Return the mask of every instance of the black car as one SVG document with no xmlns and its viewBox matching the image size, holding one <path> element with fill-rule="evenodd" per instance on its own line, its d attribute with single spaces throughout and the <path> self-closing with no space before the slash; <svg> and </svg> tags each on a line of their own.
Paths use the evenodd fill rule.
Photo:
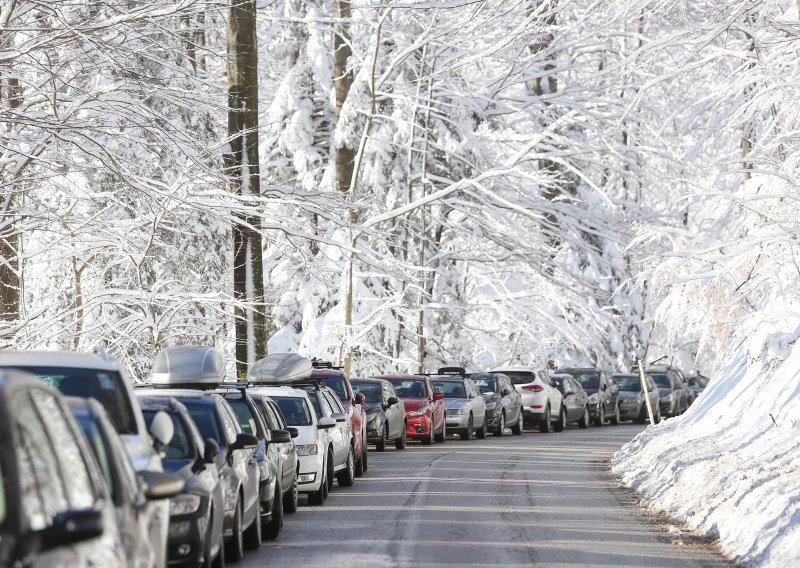
<svg viewBox="0 0 800 568">
<path fill-rule="evenodd" d="M 514 435 L 521 435 L 523 418 L 521 396 L 513 386 L 507 376 L 499 373 L 481 373 L 472 375 L 472 379 L 478 387 L 486 402 L 486 418 L 488 430 L 492 432 L 494 436 L 503 436 L 506 427 L 509 427 Z"/>
<path fill-rule="evenodd" d="M 710 381 L 710 378 L 698 372 L 693 372 L 685 376 L 688 385 L 694 393 L 696 399 L 704 390 Z"/>
<path fill-rule="evenodd" d="M 584 389 L 589 396 L 589 408 L 590 416 L 595 426 L 603 426 L 608 420 L 613 424 L 619 424 L 620 420 L 619 408 L 616 388 L 610 378 L 609 374 L 604 370 L 593 368 L 567 368 L 558 370 L 558 374 L 565 373 L 570 374 Z"/>
<path fill-rule="evenodd" d="M 249 391 L 250 396 L 259 408 L 267 426 L 271 430 L 272 436 L 270 447 L 277 452 L 279 462 L 277 478 L 283 491 L 283 513 L 295 513 L 298 508 L 298 457 L 292 439 L 298 437 L 298 430 L 293 427 L 288 427 L 279 407 L 269 396 L 255 392 L 256 388 Z M 283 432 L 289 433 L 288 440 Z"/>
<path fill-rule="evenodd" d="M 262 531 L 267 538 L 273 540 L 277 538 L 283 525 L 283 499 L 284 489 L 279 479 L 280 469 L 282 462 L 279 448 L 272 443 L 273 439 L 283 443 L 292 442 L 289 432 L 281 430 L 272 431 L 267 425 L 260 409 L 252 397 L 247 394 L 246 389 L 234 389 L 234 392 L 228 391 L 224 396 L 234 410 L 244 432 L 254 435 L 258 440 L 257 459 L 260 472 L 261 483 L 260 487 Z"/>
<path fill-rule="evenodd" d="M 562 394 L 566 417 L 566 422 L 576 422 L 580 428 L 588 428 L 591 422 L 589 397 L 582 385 L 569 374 L 565 373 L 557 373 L 551 375 L 551 380 L 553 384 Z"/>
<path fill-rule="evenodd" d="M 261 545 L 260 500 L 259 496 L 260 474 L 257 464 L 256 451 L 258 440 L 255 436 L 243 432 L 233 409 L 221 395 L 206 391 L 160 388 L 141 390 L 138 395 L 166 399 L 173 398 L 185 406 L 204 440 L 210 438 L 216 442 L 218 450 L 215 456 L 208 456 L 217 469 L 222 480 L 225 500 L 224 523 L 225 561 L 238 561 L 243 557 L 245 548 L 253 550 Z"/>
<path fill-rule="evenodd" d="M 29 566 L 92 565 L 114 567 L 127 566 L 126 553 L 118 526 L 114 506 L 88 443 L 60 394 L 37 379 L 12 371 L 1 371 L 0 376 L 0 481 L 0 562 L 0 566 Z"/>
<path fill-rule="evenodd" d="M 99 465 L 116 511 L 117 519 L 128 559 L 132 567 L 156 564 L 157 553 L 149 537 L 149 517 L 144 514 L 147 498 L 140 479 L 133 468 L 131 459 L 119 435 L 110 421 L 102 405 L 94 399 L 89 398 L 67 397 L 67 404 L 87 439 Z M 162 499 L 178 495 L 183 487 L 181 479 L 168 473 L 148 473 L 140 475 L 152 483 L 154 475 L 158 475 L 161 484 L 171 481 L 174 485 L 172 495 L 161 495 Z"/>
<path fill-rule="evenodd" d="M 217 442 L 211 438 L 204 440 L 185 406 L 173 398 L 141 396 L 139 400 L 148 426 L 160 410 L 166 412 L 173 422 L 174 434 L 170 443 L 162 448 L 164 470 L 180 477 L 184 483 L 181 494 L 170 500 L 170 527 L 168 541 L 168 564 L 181 564 L 185 563 L 220 566 L 224 565 L 223 531 L 225 504 L 224 493 L 219 470 L 213 463 L 219 449 Z"/>
<path fill-rule="evenodd" d="M 645 373 L 650 376 L 659 388 L 660 398 L 660 411 L 661 415 L 670 417 L 680 415 L 690 406 L 694 399 L 694 394 L 681 373 L 670 367 L 652 367 L 645 370 Z"/>
<path fill-rule="evenodd" d="M 377 451 L 384 451 L 388 441 L 393 441 L 401 446 L 405 447 L 403 436 L 406 432 L 406 412 L 404 406 L 400 403 L 393 385 L 389 381 L 382 379 L 355 379 L 350 382 L 355 393 L 364 395 L 364 404 L 367 420 L 367 442 L 376 446 Z"/>
</svg>

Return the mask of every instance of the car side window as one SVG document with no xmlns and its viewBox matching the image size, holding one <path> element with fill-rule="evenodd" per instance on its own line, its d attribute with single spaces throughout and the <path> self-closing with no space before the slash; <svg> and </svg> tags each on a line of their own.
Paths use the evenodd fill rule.
<svg viewBox="0 0 800 568">
<path fill-rule="evenodd" d="M 279 409 L 274 403 L 267 403 L 266 407 L 272 412 L 271 417 L 273 417 L 276 425 L 276 429 L 286 429 L 287 426 Z"/>
<path fill-rule="evenodd" d="M 121 483 L 127 495 L 129 503 L 138 503 L 141 491 L 141 487 L 136 474 L 133 468 L 130 456 L 121 442 L 119 436 L 112 434 L 109 438 L 109 444 L 112 448 L 112 454 L 119 459 L 119 468 L 122 473 Z"/>
<path fill-rule="evenodd" d="M 387 384 L 386 383 L 382 383 L 382 400 L 383 404 L 387 403 L 388 399 L 391 395 L 388 393 L 390 392 Z"/>
<path fill-rule="evenodd" d="M 239 433 L 236 426 L 236 420 L 234 419 L 232 411 L 227 403 L 223 401 L 220 401 L 220 410 L 219 414 L 223 427 L 223 432 L 228 443 L 233 443 Z"/>
<path fill-rule="evenodd" d="M 389 383 L 385 383 L 385 387 L 387 390 L 390 397 L 393 397 L 398 398 L 393 386 Z"/>
<path fill-rule="evenodd" d="M 330 404 L 334 412 L 339 413 L 344 413 L 344 409 L 341 404 L 337 397 L 332 394 L 333 393 L 326 392 L 327 397 Z"/>
<path fill-rule="evenodd" d="M 276 429 L 280 429 L 278 422 L 273 409 L 271 407 L 265 400 L 261 399 L 256 399 L 256 403 L 262 411 L 265 420 L 269 429 L 272 430 Z"/>
<path fill-rule="evenodd" d="M 318 393 L 323 396 L 318 396 L 318 399 L 321 406 L 322 416 L 330 416 L 333 412 L 329 402 L 323 394 L 324 393 Z"/>
</svg>

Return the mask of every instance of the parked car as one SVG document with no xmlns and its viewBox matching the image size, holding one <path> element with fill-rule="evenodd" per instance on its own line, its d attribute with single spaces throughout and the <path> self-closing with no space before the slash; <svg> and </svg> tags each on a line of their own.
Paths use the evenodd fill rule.
<svg viewBox="0 0 800 568">
<path fill-rule="evenodd" d="M 704 390 L 710 381 L 710 378 L 696 371 L 694 371 L 687 375 L 686 374 L 686 379 L 687 383 L 694 393 L 696 399 Z"/>
<path fill-rule="evenodd" d="M 561 392 L 554 386 L 550 377 L 546 371 L 524 367 L 500 367 L 488 371 L 494 373 L 501 373 L 507 375 L 517 391 L 522 395 L 523 415 L 523 425 L 530 426 L 538 425 L 539 431 L 545 433 L 553 432 L 554 423 L 564 425 L 566 413 Z"/>
<path fill-rule="evenodd" d="M 285 386 L 255 387 L 250 390 L 255 394 L 268 396 L 279 408 L 287 426 L 297 430 L 299 435 L 293 440 L 298 459 L 298 482 L 299 492 L 308 496 L 309 504 L 321 506 L 328 495 L 329 485 L 327 480 L 332 471 L 333 449 L 328 431 L 336 426 L 336 420 L 329 417 L 318 419 L 313 409 L 308 393 L 302 389 Z"/>
<path fill-rule="evenodd" d="M 474 432 L 477 438 L 482 439 L 486 437 L 488 425 L 486 418 L 486 403 L 477 386 L 466 374 L 465 370 L 457 367 L 440 368 L 438 374 L 430 379 L 434 389 L 443 393 L 446 410 L 446 419 L 447 429 L 458 432 L 462 440 L 470 440 Z"/>
<path fill-rule="evenodd" d="M 672 417 L 682 414 L 689 406 L 693 400 L 693 394 L 689 386 L 682 377 L 683 376 L 670 367 L 651 367 L 645 370 L 645 373 L 650 376 L 659 388 L 660 400 L 660 412 L 662 416 Z"/>
<path fill-rule="evenodd" d="M 619 390 L 620 417 L 625 420 L 632 420 L 637 423 L 644 424 L 649 418 L 646 399 L 642 390 L 641 379 L 639 373 L 624 374 L 620 373 L 612 375 L 613 379 Z M 660 396 L 658 387 L 650 376 L 644 375 L 647 386 L 647 397 L 650 401 L 655 423 L 660 422 Z"/>
<path fill-rule="evenodd" d="M 402 440 L 407 431 L 406 418 L 406 412 L 404 404 L 398 397 L 392 384 L 388 381 L 381 379 L 356 379 L 351 382 L 353 388 L 356 393 L 363 395 L 367 414 L 367 442 L 375 445 L 377 451 L 381 452 L 385 450 L 386 442 L 394 442 L 399 449 L 405 448 L 405 441 Z"/>
<path fill-rule="evenodd" d="M 64 565 L 118 567 L 127 566 L 126 552 L 117 522 L 114 506 L 89 446 L 60 394 L 34 377 L 5 369 L 0 374 L 0 480 L 0 566 L 52 567 Z"/>
<path fill-rule="evenodd" d="M 580 383 L 589 396 L 589 406 L 590 416 L 595 426 L 603 426 L 608 420 L 612 424 L 620 424 L 620 414 L 616 388 L 612 382 L 608 373 L 604 370 L 593 368 L 566 368 L 559 370 L 559 373 L 566 373 L 572 375 L 575 380 Z"/>
<path fill-rule="evenodd" d="M 280 449 L 272 443 L 273 439 L 285 443 L 291 443 L 291 437 L 288 431 L 270 431 L 260 409 L 244 387 L 233 387 L 221 392 L 232 407 L 243 431 L 256 437 L 258 441 L 256 456 L 260 474 L 261 526 L 262 535 L 271 540 L 277 539 L 283 525 L 283 487 L 279 479 L 281 463 Z"/>
<path fill-rule="evenodd" d="M 300 383 L 309 396 L 310 401 L 318 419 L 328 417 L 337 421 L 334 427 L 328 430 L 332 451 L 332 459 L 329 463 L 329 470 L 328 483 L 331 490 L 334 477 L 340 486 L 352 486 L 354 482 L 355 455 L 354 448 L 354 434 L 349 420 L 334 391 L 314 380 L 311 384 Z"/>
<path fill-rule="evenodd" d="M 391 383 L 394 388 L 396 395 L 403 403 L 406 414 L 406 438 L 421 440 L 423 444 L 430 444 L 432 439 L 438 443 L 443 443 L 446 438 L 446 411 L 443 393 L 435 392 L 429 377 L 416 375 L 385 375 L 374 378 L 385 380 Z"/>
<path fill-rule="evenodd" d="M 283 493 L 283 513 L 296 513 L 298 506 L 298 458 L 293 441 L 299 434 L 297 429 L 286 425 L 282 413 L 276 403 L 266 395 L 257 393 L 252 389 L 248 392 L 261 410 L 267 426 L 272 431 L 271 445 L 278 450 L 279 463 L 278 476 Z M 285 431 L 290 437 L 287 441 L 285 434 L 278 434 Z"/>
<path fill-rule="evenodd" d="M 563 403 L 566 410 L 566 422 L 576 422 L 580 428 L 588 428 L 591 422 L 589 409 L 590 405 L 589 400 L 589 396 L 584 389 L 581 384 L 570 375 L 566 374 L 551 374 L 551 380 L 554 385 L 561 393 L 563 397 Z"/>
<path fill-rule="evenodd" d="M 219 450 L 218 442 L 212 438 L 204 439 L 185 406 L 173 397 L 138 396 L 146 422 L 150 423 L 159 412 L 165 412 L 172 419 L 174 434 L 170 443 L 162 448 L 164 470 L 180 477 L 183 481 L 182 493 L 170 501 L 170 515 L 169 552 L 168 559 L 170 564 L 191 564 L 205 566 L 224 566 L 224 529 L 225 495 L 220 470 L 214 463 Z"/>
<path fill-rule="evenodd" d="M 506 428 L 509 427 L 514 435 L 521 435 L 523 422 L 521 395 L 513 387 L 508 377 L 500 373 L 483 373 L 470 376 L 484 397 L 486 404 L 487 428 L 497 437 L 503 436 Z"/>
<path fill-rule="evenodd" d="M 132 460 L 133 467 L 137 472 L 154 471 L 163 471 L 160 455 L 155 448 L 155 444 L 166 445 L 170 442 L 171 431 L 163 430 L 172 423 L 167 416 L 153 421 L 148 432 L 140 407 L 133 393 L 132 384 L 121 364 L 103 353 L 85 353 L 50 351 L 0 351 L 0 368 L 15 368 L 35 375 L 67 396 L 96 399 L 102 404 L 110 420 L 121 437 Z M 155 543 L 158 566 L 166 565 L 169 522 L 169 504 L 167 500 L 156 501 L 148 501 L 144 508 L 144 514 L 148 519 L 151 541 Z"/>
<path fill-rule="evenodd" d="M 349 379 L 344 372 L 344 368 L 333 366 L 331 362 L 316 359 L 312 359 L 313 370 L 311 374 L 311 380 L 321 380 L 335 392 L 351 425 L 353 435 L 355 459 L 355 474 L 358 478 L 368 469 L 367 436 L 367 417 L 363 401 L 359 399 L 353 389 Z"/>
<path fill-rule="evenodd" d="M 179 346 L 162 350 L 155 359 L 150 376 L 152 388 L 141 392 L 153 396 L 173 397 L 185 405 L 203 438 L 212 438 L 218 443 L 219 450 L 214 460 L 222 478 L 226 501 L 224 522 L 225 546 L 225 559 L 236 562 L 243 557 L 244 549 L 255 550 L 261 545 L 261 526 L 260 473 L 257 463 L 256 450 L 258 446 L 258 438 L 243 431 L 231 406 L 223 397 L 211 390 L 218 388 L 225 376 L 225 366 L 222 357 L 215 349 L 209 347 Z"/>
</svg>

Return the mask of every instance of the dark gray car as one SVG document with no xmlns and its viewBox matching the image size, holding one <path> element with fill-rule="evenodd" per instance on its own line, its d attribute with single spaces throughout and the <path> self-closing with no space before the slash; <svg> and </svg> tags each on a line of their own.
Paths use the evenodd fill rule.
<svg viewBox="0 0 800 568">
<path fill-rule="evenodd" d="M 595 426 L 603 426 L 608 420 L 612 424 L 618 424 L 620 420 L 619 407 L 615 388 L 608 373 L 604 370 L 593 368 L 561 368 L 558 373 L 568 373 L 581 385 L 589 396 L 589 408 L 590 416 Z"/>
<path fill-rule="evenodd" d="M 562 394 L 566 417 L 566 422 L 576 422 L 580 428 L 588 428 L 591 421 L 589 407 L 589 396 L 580 383 L 573 378 L 570 374 L 565 373 L 551 375 L 551 381 Z"/>
<path fill-rule="evenodd" d="M 389 381 L 381 379 L 355 379 L 350 381 L 354 392 L 363 394 L 365 398 L 365 408 L 367 419 L 367 442 L 375 444 L 377 451 L 384 451 L 387 442 L 394 441 L 397 449 L 403 449 L 406 444 L 406 413 L 404 404 L 398 397 L 393 385 Z"/>
<path fill-rule="evenodd" d="M 623 420 L 632 420 L 637 423 L 644 424 L 649 418 L 645 396 L 642 390 L 640 375 L 633 373 L 627 374 L 619 373 L 612 376 L 619 390 L 620 415 Z M 650 400 L 655 422 L 659 422 L 661 417 L 659 389 L 650 376 L 644 375 L 648 388 L 647 396 Z"/>
<path fill-rule="evenodd" d="M 658 387 L 660 392 L 660 410 L 662 416 L 676 416 L 682 414 L 690 405 L 693 402 L 694 394 L 691 389 L 680 374 L 670 367 L 651 367 L 645 371 L 654 381 Z"/>
<path fill-rule="evenodd" d="M 470 376 L 484 397 L 486 404 L 486 414 L 487 428 L 497 437 L 503 436 L 507 426 L 515 436 L 522 434 L 522 424 L 523 420 L 522 407 L 522 397 L 513 386 L 507 376 L 500 373 L 481 373 Z"/>
</svg>

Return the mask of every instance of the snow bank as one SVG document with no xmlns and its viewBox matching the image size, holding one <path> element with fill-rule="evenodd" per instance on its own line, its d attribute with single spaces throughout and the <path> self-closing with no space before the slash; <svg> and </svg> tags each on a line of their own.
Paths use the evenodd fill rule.
<svg viewBox="0 0 800 568">
<path fill-rule="evenodd" d="M 643 432 L 619 451 L 612 462 L 612 471 L 621 477 L 624 484 L 639 491 L 648 505 L 673 517 L 702 534 L 718 537 L 724 552 L 746 565 L 765 567 L 800 566 L 800 404 L 800 347 L 795 343 L 800 334 L 800 314 L 797 306 L 785 300 L 776 300 L 772 307 L 753 316 L 741 331 L 741 337 L 703 394 L 683 416 L 665 421 Z"/>
</svg>

